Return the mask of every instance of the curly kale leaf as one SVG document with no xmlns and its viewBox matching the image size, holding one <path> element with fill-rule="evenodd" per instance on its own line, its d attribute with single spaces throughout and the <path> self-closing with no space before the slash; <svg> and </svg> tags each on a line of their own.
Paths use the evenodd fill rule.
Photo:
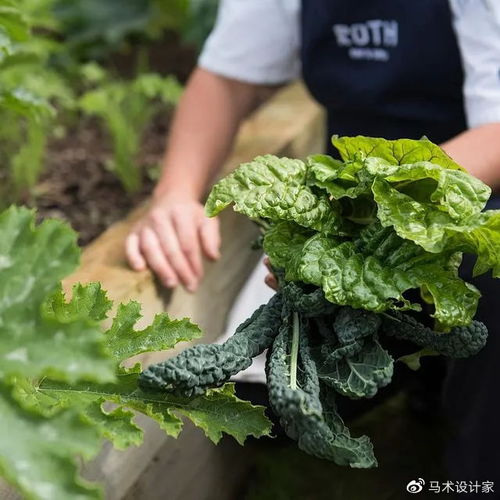
<svg viewBox="0 0 500 500">
<path fill-rule="evenodd" d="M 347 306 L 339 309 L 334 322 L 333 327 L 338 339 L 343 345 L 363 338 L 375 335 L 377 333 L 381 323 L 380 316 L 362 309 L 355 309 Z"/>
<path fill-rule="evenodd" d="M 293 342 L 290 335 L 290 321 L 283 324 L 268 356 L 267 369 L 267 379 L 270 404 L 290 438 L 297 440 L 299 448 L 312 455 L 325 459 L 331 460 L 340 465 L 363 468 L 375 467 L 377 463 L 373 453 L 373 448 L 368 436 L 353 438 L 338 415 L 333 405 L 324 408 L 320 398 L 320 385 L 315 365 L 309 349 L 306 331 L 302 328 L 300 335 L 297 372 L 298 382 L 297 387 L 293 387 L 291 380 L 293 367 L 290 363 L 291 346 Z"/>
<path fill-rule="evenodd" d="M 410 316 L 397 312 L 393 312 L 384 316 L 382 323 L 381 332 L 404 340 L 408 340 L 418 345 L 432 350 L 449 357 L 454 358 L 466 358 L 477 354 L 484 346 L 487 340 L 488 332 L 486 326 L 482 323 L 478 321 L 472 321 L 469 325 L 452 328 L 450 332 L 444 333 L 436 332 L 431 329 L 426 327 Z"/>
<path fill-rule="evenodd" d="M 294 282 L 290 282 L 281 287 L 281 291 L 285 303 L 288 308 L 298 312 L 305 317 L 317 318 L 321 316 L 334 314 L 337 310 L 338 306 L 332 303 L 325 298 L 322 288 L 315 288 L 311 291 L 306 291 L 304 286 L 299 283 Z"/>
<path fill-rule="evenodd" d="M 196 395 L 203 394 L 208 388 L 220 386 L 229 380 L 232 376 L 249 367 L 253 358 L 269 347 L 277 334 L 281 321 L 282 299 L 281 294 L 275 294 L 267 304 L 262 306 L 254 312 L 252 316 L 239 326 L 234 335 L 223 344 L 219 345 L 213 344 L 209 345 L 201 344 L 187 349 L 174 358 L 165 361 L 151 366 L 141 374 L 139 381 L 141 387 L 146 390 L 164 390 L 186 395 Z"/>
</svg>

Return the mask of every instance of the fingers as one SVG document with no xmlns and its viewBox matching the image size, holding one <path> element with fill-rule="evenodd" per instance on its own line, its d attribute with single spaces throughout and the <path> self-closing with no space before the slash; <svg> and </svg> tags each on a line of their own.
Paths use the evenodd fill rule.
<svg viewBox="0 0 500 500">
<path fill-rule="evenodd" d="M 212 260 L 217 260 L 220 256 L 220 249 L 221 241 L 220 237 L 219 220 L 216 218 L 203 218 L 199 230 L 201 245 L 205 254 Z"/>
<path fill-rule="evenodd" d="M 264 280 L 266 284 L 267 285 L 274 290 L 278 290 L 278 283 L 276 278 L 273 274 L 269 273 L 270 274 L 267 274 Z"/>
<path fill-rule="evenodd" d="M 149 266 L 153 272 L 155 272 L 163 284 L 169 288 L 174 287 L 178 284 L 178 280 L 176 274 L 167 260 L 161 245 L 154 231 L 148 227 L 144 227 L 141 231 L 140 236 L 140 249 Z"/>
<path fill-rule="evenodd" d="M 141 271 L 145 270 L 147 265 L 145 260 L 142 255 L 140 249 L 140 244 L 139 237 L 137 233 L 133 232 L 127 237 L 125 245 L 125 250 L 127 259 L 130 265 L 133 269 L 137 271 Z"/>
<path fill-rule="evenodd" d="M 165 258 L 173 269 L 179 279 L 188 291 L 194 292 L 198 285 L 198 279 L 181 249 L 177 234 L 170 220 L 166 219 L 159 221 L 155 221 L 155 226 L 156 234 Z"/>
<path fill-rule="evenodd" d="M 189 204 L 153 207 L 126 240 L 125 246 L 127 259 L 134 270 L 140 271 L 148 267 L 159 276 L 160 280 L 168 287 L 172 287 L 182 283 L 188 291 L 195 291 L 203 274 L 202 252 L 214 260 L 219 258 L 220 237 L 218 220 L 204 217 L 203 208 L 198 202 Z"/>
<path fill-rule="evenodd" d="M 263 262 L 264 264 L 268 270 L 272 273 L 272 269 L 269 257 L 265 256 Z"/>
<path fill-rule="evenodd" d="M 279 287 L 278 282 L 276 276 L 272 273 L 272 268 L 269 257 L 266 256 L 263 262 L 267 269 L 270 271 L 266 276 L 264 280 L 267 285 L 271 288 L 277 291 Z"/>
<path fill-rule="evenodd" d="M 172 218 L 174 228 L 177 234 L 180 248 L 187 260 L 196 278 L 200 280 L 203 274 L 203 267 L 201 253 L 200 242 L 198 237 L 196 223 L 191 216 L 185 213 L 176 213 Z"/>
</svg>

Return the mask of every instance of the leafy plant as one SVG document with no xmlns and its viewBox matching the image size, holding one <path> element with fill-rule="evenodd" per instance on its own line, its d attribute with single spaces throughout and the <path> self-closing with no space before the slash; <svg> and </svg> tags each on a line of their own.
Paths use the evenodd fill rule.
<svg viewBox="0 0 500 500">
<path fill-rule="evenodd" d="M 109 0 L 104 4 L 96 0 L 74 0 L 70 2 L 62 0 L 55 0 L 54 13 L 69 50 L 77 60 L 99 60 L 114 52 L 127 48 L 132 43 L 145 47 L 150 40 L 158 39 L 166 29 L 178 32 L 188 42 L 201 46 L 214 23 L 218 0 Z"/>
<path fill-rule="evenodd" d="M 172 77 L 164 78 L 154 73 L 146 73 L 129 82 L 125 81 L 104 81 L 96 88 L 85 93 L 79 100 L 79 105 L 84 113 L 97 116 L 104 124 L 112 140 L 114 157 L 112 164 L 112 168 L 127 191 L 132 192 L 138 190 L 141 185 L 141 176 L 136 164 L 136 156 L 138 152 L 142 135 L 145 127 L 157 109 L 157 102 L 167 105 L 175 104 L 180 96 L 182 89 L 178 82 Z"/>
<path fill-rule="evenodd" d="M 221 346 L 197 346 L 176 357 L 148 368 L 138 380 L 145 390 L 160 390 L 183 394 L 196 394 L 226 382 L 230 376 L 249 365 L 249 359 L 268 347 L 267 376 L 270 403 L 288 435 L 306 452 L 351 467 L 373 467 L 377 464 L 369 437 L 352 438 L 337 412 L 336 397 L 369 398 L 391 382 L 395 361 L 384 345 L 386 335 L 408 340 L 423 349 L 400 360 L 417 369 L 421 356 L 441 354 L 452 357 L 467 357 L 475 354 L 486 344 L 487 327 L 473 320 L 479 297 L 479 290 L 461 279 L 458 272 L 463 252 L 477 254 L 476 275 L 492 270 L 494 278 L 500 275 L 500 211 L 483 211 L 491 190 L 464 170 L 428 139 L 391 141 L 366 137 L 334 137 L 333 142 L 340 154 L 341 161 L 325 155 L 314 155 L 303 161 L 266 155 L 244 164 L 214 186 L 205 206 L 210 217 L 234 203 L 234 209 L 261 223 L 264 229 L 263 246 L 280 280 L 279 292 L 267 305 L 239 327 L 234 337 Z M 405 311 L 422 311 L 422 303 L 431 308 L 436 330 L 430 330 Z M 276 319 L 266 321 L 266 330 L 258 325 L 259 316 L 271 308 Z M 419 289 L 423 300 L 416 303 L 407 292 Z"/>
<path fill-rule="evenodd" d="M 133 328 L 140 317 L 140 306 L 134 302 L 119 306 L 110 328 L 103 332 L 101 326 L 112 305 L 99 284 L 75 285 L 71 300 L 66 301 L 59 281 L 77 266 L 80 254 L 74 232 L 62 222 L 50 219 L 35 228 L 33 211 L 13 207 L 0 214 L 0 410 L 2 416 L 0 435 L 0 474 L 27 498 L 56 500 L 101 498 L 100 490 L 78 476 L 78 459 L 90 460 L 96 456 L 104 439 L 109 439 L 119 450 L 142 443 L 142 431 L 134 422 L 134 410 L 153 418 L 168 435 L 177 436 L 182 428 L 181 416 L 186 416 L 202 429 L 212 441 L 217 442 L 225 432 L 242 443 L 247 435 L 261 436 L 269 433 L 270 427 L 262 409 L 237 399 L 231 385 L 194 397 L 175 396 L 153 391 L 144 392 L 136 386 L 141 369 L 140 364 L 125 368 L 122 361 L 141 353 L 172 348 L 177 342 L 199 338 L 200 330 L 186 320 L 171 320 L 166 314 L 158 315 L 150 326 L 140 331 Z"/>
<path fill-rule="evenodd" d="M 20 4 L 8 2 L 0 6 L 0 33 L 0 51 L 3 55 L 0 59 L 0 119 L 10 125 L 2 127 L 0 134 L 1 153 L 0 158 L 2 182 L 2 207 L 7 206 L 11 203 L 27 197 L 38 180 L 42 168 L 46 146 L 55 118 L 55 105 L 59 109 L 71 106 L 74 96 L 63 77 L 49 65 L 49 59 L 59 45 L 41 33 L 31 34 L 30 29 L 35 14 L 43 15 L 39 5 L 37 9 L 29 2 L 25 1 Z M 44 23 L 43 19 L 36 19 L 40 23 Z"/>
</svg>

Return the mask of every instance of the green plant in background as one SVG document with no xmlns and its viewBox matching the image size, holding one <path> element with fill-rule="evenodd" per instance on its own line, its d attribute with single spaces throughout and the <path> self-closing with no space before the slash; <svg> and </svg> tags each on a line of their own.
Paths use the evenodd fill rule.
<svg viewBox="0 0 500 500">
<path fill-rule="evenodd" d="M 137 191 L 141 185 L 141 174 L 136 163 L 136 156 L 138 152 L 142 135 L 146 126 L 158 108 L 158 102 L 164 105 L 175 105 L 183 89 L 174 77 L 162 77 L 158 74 L 146 73 L 140 75 L 132 81 L 102 80 L 96 88 L 83 94 L 79 100 L 80 109 L 86 114 L 97 116 L 104 125 L 112 141 L 113 147 L 113 159 L 111 167 L 127 191 L 132 192 Z"/>
<path fill-rule="evenodd" d="M 27 18 L 20 10 L 17 3 L 1 0 L 0 8 L 0 118 L 5 125 L 0 130 L 0 173 L 1 181 L 0 204 L 4 206 L 22 196 L 34 186 L 41 170 L 49 124 L 54 114 L 54 108 L 49 104 L 51 81 L 42 82 L 43 75 L 39 71 L 43 64 L 36 50 L 37 44 L 30 35 L 30 28 Z M 38 46 L 38 53 L 42 52 Z M 56 92 L 60 91 L 59 85 Z"/>
<path fill-rule="evenodd" d="M 65 39 L 68 49 L 79 60 L 100 59 L 112 52 L 119 51 L 128 46 L 131 41 L 140 45 L 159 38 L 165 30 L 177 31 L 188 42 L 200 47 L 214 23 L 218 0 L 110 0 L 103 2 L 96 0 L 55 0 L 53 12 L 60 26 L 61 32 Z"/>
<path fill-rule="evenodd" d="M 70 302 L 63 296 L 60 280 L 74 270 L 78 263 L 80 254 L 74 231 L 60 221 L 47 220 L 36 228 L 32 211 L 13 207 L 0 214 L 0 410 L 3 419 L 0 428 L 0 474 L 28 499 L 58 500 L 102 498 L 99 489 L 78 477 L 78 459 L 90 460 L 97 455 L 104 439 L 110 440 L 119 450 L 142 443 L 142 431 L 134 422 L 134 411 L 152 417 L 168 435 L 177 437 L 182 427 L 181 415 L 187 417 L 216 443 L 225 432 L 242 444 L 248 435 L 261 436 L 269 433 L 270 425 L 261 408 L 236 399 L 231 385 L 196 397 L 167 396 L 163 393 L 143 392 L 136 387 L 141 368 L 139 363 L 127 368 L 121 362 L 140 353 L 169 349 L 181 341 L 191 340 L 200 336 L 200 330 L 187 320 L 172 320 L 166 314 L 158 315 L 150 326 L 140 331 L 133 328 L 140 317 L 140 307 L 135 301 L 119 306 L 110 327 L 101 327 L 112 305 L 99 284 L 75 285 Z"/>
</svg>

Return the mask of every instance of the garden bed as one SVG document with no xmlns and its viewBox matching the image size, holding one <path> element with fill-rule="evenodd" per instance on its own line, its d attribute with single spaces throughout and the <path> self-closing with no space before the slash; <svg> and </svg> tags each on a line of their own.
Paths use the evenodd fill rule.
<svg viewBox="0 0 500 500">
<path fill-rule="evenodd" d="M 143 179 L 143 185 L 137 193 L 127 193 L 110 167 L 112 152 L 110 139 L 96 120 L 82 117 L 68 127 L 63 137 L 54 139 L 49 143 L 42 175 L 39 183 L 29 204 L 37 209 L 40 218 L 55 217 L 65 220 L 79 233 L 79 243 L 83 246 L 87 245 L 113 223 L 123 218 L 151 193 L 158 175 L 173 110 L 156 114 L 143 135 L 140 152 L 136 160 Z M 175 33 L 167 33 L 162 39 L 151 44 L 148 48 L 149 69 L 159 74 L 175 76 L 181 83 L 185 83 L 195 64 L 196 52 L 194 47 L 184 45 Z M 108 64 L 109 69 L 124 77 L 132 77 L 137 56 L 133 51 L 112 56 Z"/>
</svg>

